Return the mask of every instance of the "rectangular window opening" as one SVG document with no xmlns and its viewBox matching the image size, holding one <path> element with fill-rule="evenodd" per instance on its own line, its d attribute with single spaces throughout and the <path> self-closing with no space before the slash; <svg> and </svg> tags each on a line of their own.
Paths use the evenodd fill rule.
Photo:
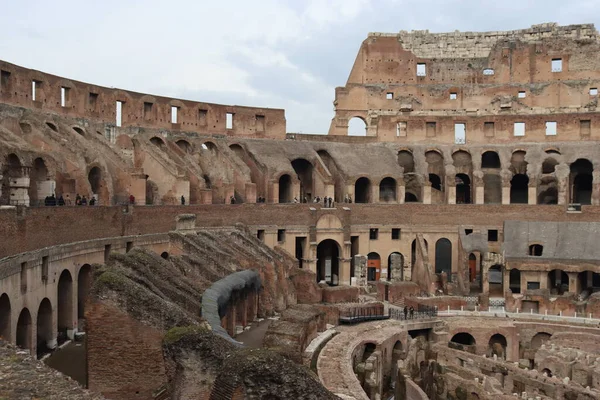
<svg viewBox="0 0 600 400">
<path fill-rule="evenodd" d="M 546 135 L 549 136 L 553 136 L 557 135 L 557 122 L 546 122 Z"/>
<path fill-rule="evenodd" d="M 61 87 L 61 107 L 66 107 L 68 106 L 69 98 L 69 93 L 70 89 L 66 87 Z"/>
<path fill-rule="evenodd" d="M 540 289 L 540 282 L 527 282 L 527 290 L 536 290 Z"/>
<path fill-rule="evenodd" d="M 42 82 L 40 81 L 32 80 L 32 101 L 38 101 L 39 99 L 39 91 L 42 84 Z"/>
<path fill-rule="evenodd" d="M 436 122 L 426 122 L 426 136 L 428 137 L 432 137 L 436 136 Z"/>
<path fill-rule="evenodd" d="M 417 76 L 426 76 L 426 64 L 424 63 L 417 63 Z"/>
<path fill-rule="evenodd" d="M 200 126 L 206 126 L 207 124 L 207 113 L 208 111 L 204 109 L 200 109 L 198 115 L 199 120 L 198 122 Z"/>
<path fill-rule="evenodd" d="M 453 92 L 451 92 L 450 95 L 450 100 L 456 100 L 457 98 L 457 93 Z"/>
<path fill-rule="evenodd" d="M 369 236 L 370 240 L 378 240 L 378 228 L 371 228 L 369 232 Z"/>
<path fill-rule="evenodd" d="M 523 122 L 515 122 L 514 125 L 514 136 L 525 136 L 525 123 Z"/>
<path fill-rule="evenodd" d="M 263 115 L 256 115 L 256 131 L 259 132 L 264 132 L 265 130 L 265 116 Z"/>
<path fill-rule="evenodd" d="M 122 118 L 123 106 L 123 102 L 119 101 L 116 101 L 116 125 L 117 127 L 121 127 L 122 125 Z"/>
<path fill-rule="evenodd" d="M 401 229 L 399 228 L 393 228 L 392 231 L 391 236 L 392 240 L 400 240 L 401 236 Z"/>
<path fill-rule="evenodd" d="M 591 120 L 580 120 L 580 133 L 582 136 L 586 136 L 591 134 Z"/>
<path fill-rule="evenodd" d="M 518 98 L 526 98 L 526 92 L 524 91 L 519 91 L 518 94 Z"/>
<path fill-rule="evenodd" d="M 484 122 L 484 133 L 485 137 L 493 137 L 495 134 L 495 126 L 494 122 Z"/>
<path fill-rule="evenodd" d="M 148 120 L 152 118 L 152 115 L 153 103 L 149 102 L 144 102 L 143 114 L 143 118 L 146 120 Z"/>
<path fill-rule="evenodd" d="M 560 58 L 556 58 L 551 60 L 551 71 L 554 72 L 562 72 L 562 59 Z"/>
<path fill-rule="evenodd" d="M 42 273 L 41 278 L 43 282 L 47 282 L 48 281 L 49 263 L 49 256 L 43 256 L 42 259 Z"/>
<path fill-rule="evenodd" d="M 226 129 L 233 129 L 233 124 L 234 114 L 232 113 L 226 113 Z"/>
<path fill-rule="evenodd" d="M 393 92 L 387 92 L 386 95 L 386 99 L 389 100 L 393 100 Z"/>
<path fill-rule="evenodd" d="M 498 230 L 488 230 L 488 242 L 497 242 L 498 240 Z"/>
<path fill-rule="evenodd" d="M 257 231 L 257 237 L 259 240 L 264 242 L 265 231 L 264 229 L 260 229 L 258 230 Z"/>
<path fill-rule="evenodd" d="M 98 98 L 99 94 L 90 92 L 88 96 L 88 104 L 90 108 L 90 109 L 94 110 L 97 108 Z"/>
<path fill-rule="evenodd" d="M 178 123 L 178 115 L 179 107 L 175 106 L 171 106 L 171 123 L 176 124 Z"/>
<path fill-rule="evenodd" d="M 133 243 L 132 241 L 128 241 L 127 243 L 126 241 L 126 253 L 130 252 L 133 248 Z"/>
<path fill-rule="evenodd" d="M 589 90 L 589 94 L 592 96 L 597 96 L 598 94 L 598 89 L 596 88 L 590 88 Z"/>
<path fill-rule="evenodd" d="M 299 265 L 299 268 L 303 268 L 304 254 L 304 253 L 306 247 L 307 237 L 296 237 L 295 244 L 295 256 L 298 261 Z"/>
<path fill-rule="evenodd" d="M 466 124 L 464 123 L 455 123 L 454 125 L 455 139 L 455 144 L 465 144 L 466 142 Z"/>
<path fill-rule="evenodd" d="M 277 240 L 280 244 L 281 243 L 285 242 L 285 233 L 286 233 L 285 229 L 278 229 L 277 234 Z"/>
<path fill-rule="evenodd" d="M 105 244 L 104 255 L 104 263 L 106 264 L 108 261 L 110 254 L 112 245 L 108 244 L 106 246 Z"/>
<path fill-rule="evenodd" d="M 467 236 L 473 233 L 473 229 L 465 229 L 465 235 L 467 235 Z"/>
<path fill-rule="evenodd" d="M 407 123 L 406 121 L 402 121 L 397 123 L 397 137 L 406 137 L 407 135 Z"/>
</svg>

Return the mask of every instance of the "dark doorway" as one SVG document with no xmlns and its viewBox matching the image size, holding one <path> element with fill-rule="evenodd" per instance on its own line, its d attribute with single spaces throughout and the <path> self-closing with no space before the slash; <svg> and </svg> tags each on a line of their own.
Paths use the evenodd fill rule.
<svg viewBox="0 0 600 400">
<path fill-rule="evenodd" d="M 451 241 L 445 238 L 440 238 L 436 243 L 435 265 L 435 269 L 436 273 L 446 273 L 449 281 L 451 280 L 452 266 L 452 246 Z"/>
<path fill-rule="evenodd" d="M 357 180 L 355 184 L 355 203 L 371 203 L 371 184 L 369 178 L 362 177 Z"/>
<path fill-rule="evenodd" d="M 292 201 L 292 183 L 290 175 L 285 174 L 280 177 L 279 182 L 279 203 L 288 203 Z"/>
<path fill-rule="evenodd" d="M 300 201 L 306 196 L 309 201 L 314 194 L 313 173 L 313 165 L 308 161 L 304 159 L 297 159 L 292 162 L 292 166 L 297 175 L 300 182 L 300 199 L 297 199 Z"/>
<path fill-rule="evenodd" d="M 528 187 L 529 179 L 527 175 L 523 174 L 515 174 L 510 183 L 511 184 L 510 191 L 510 204 L 528 204 Z"/>
<path fill-rule="evenodd" d="M 339 281 L 339 266 L 340 248 L 338 243 L 334 240 L 330 239 L 326 239 L 317 245 L 317 282 L 324 281 L 330 285 L 337 286 Z"/>
</svg>

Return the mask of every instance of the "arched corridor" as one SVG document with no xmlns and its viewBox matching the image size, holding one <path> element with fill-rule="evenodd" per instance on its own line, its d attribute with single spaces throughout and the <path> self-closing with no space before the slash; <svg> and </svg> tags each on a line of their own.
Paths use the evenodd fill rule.
<svg viewBox="0 0 600 400">
<path fill-rule="evenodd" d="M 397 202 L 396 189 L 397 185 L 396 180 L 390 177 L 385 177 L 387 178 L 382 179 L 379 186 L 379 202 Z"/>
<path fill-rule="evenodd" d="M 54 336 L 52 318 L 52 307 L 48 298 L 44 298 L 40 304 L 37 316 L 37 354 L 39 359 L 44 354 L 48 353 L 54 346 L 53 340 Z"/>
<path fill-rule="evenodd" d="M 7 341 L 11 341 L 11 307 L 10 300 L 7 294 L 5 293 L 0 296 L 0 337 Z"/>
<path fill-rule="evenodd" d="M 294 171 L 295 171 L 300 182 L 300 198 L 297 200 L 301 201 L 306 196 L 309 203 L 311 199 L 315 194 L 314 190 L 313 175 L 313 165 L 308 161 L 304 159 L 297 159 L 291 162 Z"/>
<path fill-rule="evenodd" d="M 470 334 L 465 332 L 461 332 L 454 334 L 450 341 L 454 343 L 455 343 L 467 346 L 471 346 L 476 345 L 476 341 L 474 337 Z"/>
<path fill-rule="evenodd" d="M 279 203 L 290 203 L 292 200 L 292 181 L 290 175 L 284 173 L 279 179 L 279 192 L 278 190 L 279 198 Z"/>
<path fill-rule="evenodd" d="M 456 204 L 471 204 L 471 182 L 469 176 L 465 174 L 457 174 L 455 179 L 456 185 Z"/>
<path fill-rule="evenodd" d="M 91 168 L 88 174 L 88 180 L 93 194 L 99 195 L 102 187 L 102 175 L 101 171 L 99 167 L 95 167 Z"/>
<path fill-rule="evenodd" d="M 355 203 L 371 203 L 371 183 L 369 179 L 365 177 L 362 177 L 357 180 L 355 184 Z"/>
<path fill-rule="evenodd" d="M 336 241 L 332 239 L 326 239 L 319 243 L 317 247 L 317 271 L 316 278 L 318 282 L 324 281 L 330 285 L 337 286 L 339 282 L 339 269 L 340 247 Z"/>
<path fill-rule="evenodd" d="M 592 194 L 593 172 L 593 165 L 588 159 L 579 159 L 570 165 L 570 173 L 569 177 L 570 187 L 570 195 L 571 203 L 577 203 L 585 205 L 591 204 Z"/>
<path fill-rule="evenodd" d="M 78 311 L 78 319 L 85 318 L 85 307 L 91 285 L 92 275 L 91 271 L 91 267 L 89 264 L 85 264 L 80 268 L 78 276 L 78 295 L 77 299 Z"/>
<path fill-rule="evenodd" d="M 494 334 L 490 339 L 488 345 L 488 356 L 491 357 L 495 355 L 500 359 L 506 359 L 507 340 L 505 336 L 501 334 Z"/>
<path fill-rule="evenodd" d="M 31 314 L 27 308 L 23 308 L 19 316 L 17 324 L 16 337 L 16 345 L 23 349 L 32 349 L 32 325 Z"/>
<path fill-rule="evenodd" d="M 74 328 L 73 307 L 73 283 L 71 273 L 67 270 L 63 270 L 60 276 L 58 284 L 58 289 L 57 297 L 58 301 L 57 308 L 57 317 L 59 339 L 65 339 L 68 332 Z"/>
<path fill-rule="evenodd" d="M 435 272 L 438 274 L 446 272 L 449 281 L 451 280 L 452 268 L 452 243 L 446 238 L 441 238 L 436 242 L 435 251 Z"/>
<path fill-rule="evenodd" d="M 515 174 L 510 183 L 510 204 L 528 204 L 528 187 L 529 179 L 527 175 L 523 174 Z"/>
</svg>

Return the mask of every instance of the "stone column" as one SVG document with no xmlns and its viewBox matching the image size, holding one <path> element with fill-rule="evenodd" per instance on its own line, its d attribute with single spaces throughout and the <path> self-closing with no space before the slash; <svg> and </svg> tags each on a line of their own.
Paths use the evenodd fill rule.
<svg viewBox="0 0 600 400">
<path fill-rule="evenodd" d="M 378 203 L 380 202 L 379 195 L 379 190 L 380 186 L 378 183 L 377 185 L 373 184 L 371 186 L 371 203 Z"/>
<path fill-rule="evenodd" d="M 390 258 L 391 268 L 390 266 L 391 273 L 391 277 L 387 277 L 393 282 L 399 282 L 403 281 L 403 257 L 398 254 L 392 254 Z"/>
<path fill-rule="evenodd" d="M 484 174 L 481 170 L 477 170 L 473 172 L 474 195 L 473 204 L 484 204 L 484 185 L 483 178 Z"/>
<path fill-rule="evenodd" d="M 351 265 L 351 259 L 349 258 L 339 258 L 339 277 L 338 284 L 341 285 L 350 285 L 351 281 L 350 273 Z"/>
<path fill-rule="evenodd" d="M 600 205 L 600 171 L 597 170 L 598 166 L 599 165 L 594 165 L 593 177 L 592 192 L 591 204 L 594 205 Z"/>
<path fill-rule="evenodd" d="M 529 176 L 528 195 L 528 204 L 531 205 L 536 205 L 537 203 L 537 193 L 538 177 L 531 175 L 533 176 Z"/>
<path fill-rule="evenodd" d="M 578 294 L 580 293 L 582 289 L 578 277 L 578 273 L 574 272 L 567 272 L 567 274 L 569 278 L 569 292 L 573 293 Z"/>
<path fill-rule="evenodd" d="M 354 255 L 355 276 L 357 279 L 357 286 L 362 287 L 367 286 L 367 257 L 360 255 Z"/>
<path fill-rule="evenodd" d="M 270 203 L 279 203 L 279 183 L 277 182 L 269 182 L 269 195 L 267 201 Z"/>
<path fill-rule="evenodd" d="M 292 192 L 290 202 L 293 202 L 294 197 L 295 198 L 300 202 L 300 182 L 298 181 L 293 181 L 291 187 L 292 185 Z"/>
<path fill-rule="evenodd" d="M 404 179 L 398 179 L 397 184 L 397 191 L 396 189 L 397 197 L 397 202 L 400 204 L 404 204 L 405 200 L 405 195 L 406 191 Z M 1 181 L 1 176 L 0 179 Z"/>
<path fill-rule="evenodd" d="M 510 204 L 510 182 L 505 182 L 503 178 L 502 185 L 502 204 L 505 205 Z"/>
<path fill-rule="evenodd" d="M 425 204 L 431 204 L 431 184 L 427 179 L 427 181 L 423 183 L 422 190 L 422 203 Z"/>
<path fill-rule="evenodd" d="M 317 252 L 317 243 L 315 242 L 310 242 L 307 252 L 307 256 L 303 263 L 303 268 L 308 270 L 316 274 L 317 272 L 317 260 L 316 256 Z"/>
</svg>

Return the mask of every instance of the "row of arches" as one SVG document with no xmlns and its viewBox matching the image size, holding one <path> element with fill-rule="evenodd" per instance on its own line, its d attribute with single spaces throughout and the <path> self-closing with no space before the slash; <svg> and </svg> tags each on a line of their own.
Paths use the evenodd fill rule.
<svg viewBox="0 0 600 400">
<path fill-rule="evenodd" d="M 84 264 L 79 271 L 77 281 L 77 296 L 75 297 L 73 291 L 73 280 L 69 270 L 63 270 L 58 280 L 56 303 L 53 305 L 50 299 L 46 297 L 42 299 L 37 309 L 35 322 L 37 338 L 33 337 L 33 322 L 32 312 L 26 306 L 19 311 L 17 322 L 14 332 L 14 339 L 17 346 L 24 349 L 32 350 L 36 347 L 38 357 L 52 350 L 56 344 L 66 340 L 68 332 L 76 326 L 75 318 L 82 319 L 85 314 L 85 306 L 91 284 L 91 268 L 90 264 Z M 8 294 L 4 293 L 0 296 L 0 336 L 6 340 L 13 338 L 13 328 L 12 323 L 14 311 Z M 73 301 L 77 301 L 77 310 L 74 314 Z M 56 312 L 56 332 L 54 328 L 54 316 Z"/>
<path fill-rule="evenodd" d="M 62 195 L 63 189 L 61 185 L 57 185 L 57 177 L 55 173 L 51 171 L 43 157 L 35 158 L 31 166 L 26 166 L 16 154 L 10 153 L 6 157 L 0 172 L 2 176 L 2 195 L 0 198 L 0 204 L 15 205 L 22 205 L 39 206 L 44 205 L 45 197 L 53 195 L 58 198 Z M 109 204 L 108 193 L 104 190 L 105 184 L 101 168 L 97 166 L 90 166 L 87 175 L 88 184 L 92 195 L 93 195 L 104 204 Z M 23 194 L 17 191 L 25 188 L 22 183 L 17 180 L 23 178 L 29 178 L 29 186 L 25 189 L 29 200 L 26 201 Z M 10 183 L 15 180 L 16 184 Z M 76 191 L 75 186 L 72 190 Z"/>
<path fill-rule="evenodd" d="M 501 359 L 507 359 L 507 352 L 508 342 L 505 336 L 499 333 L 495 333 L 489 337 L 487 345 L 486 355 L 489 357 L 496 356 Z M 467 332 L 458 332 L 452 336 L 450 342 L 461 346 L 462 350 L 477 354 L 477 344 L 474 336 Z"/>
</svg>

